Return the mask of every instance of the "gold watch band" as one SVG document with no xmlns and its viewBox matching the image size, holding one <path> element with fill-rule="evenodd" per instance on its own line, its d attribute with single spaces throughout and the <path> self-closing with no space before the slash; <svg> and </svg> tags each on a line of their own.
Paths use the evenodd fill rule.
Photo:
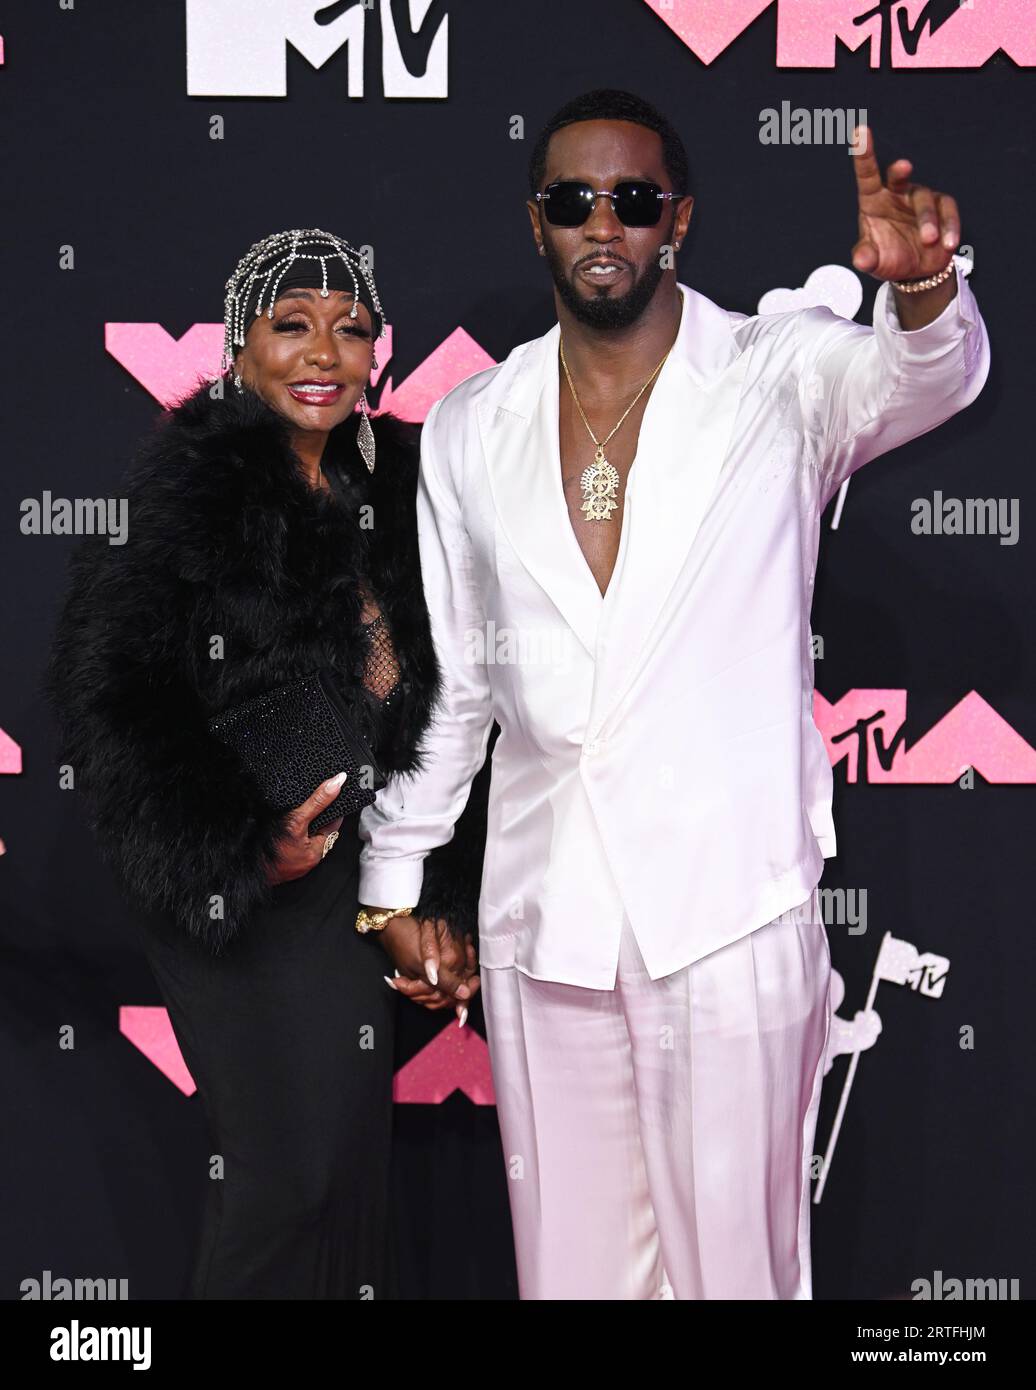
<svg viewBox="0 0 1036 1390">
<path fill-rule="evenodd" d="M 371 931 L 382 931 L 391 918 L 410 916 L 413 911 L 413 906 L 371 913 L 361 907 L 356 919 L 355 928 L 358 933 L 365 934 Z"/>
</svg>

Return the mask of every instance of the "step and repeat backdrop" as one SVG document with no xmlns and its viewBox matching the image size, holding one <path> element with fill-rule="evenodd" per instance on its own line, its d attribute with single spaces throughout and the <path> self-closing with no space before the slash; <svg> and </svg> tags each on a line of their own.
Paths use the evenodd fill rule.
<svg viewBox="0 0 1036 1390">
<path fill-rule="evenodd" d="M 825 515 L 815 602 L 817 721 L 833 761 L 839 850 L 823 877 L 836 1006 L 815 1150 L 814 1289 L 817 1299 L 1028 1298 L 1036 1288 L 1030 1166 L 1036 740 L 1033 547 L 1028 539 L 1036 292 L 1032 247 L 1036 0 L 449 0 L 35 0 L 3 9 L 0 87 L 6 137 L 4 463 L 0 476 L 0 858 L 4 1143 L 0 1298 L 17 1299 L 25 1279 L 124 1278 L 131 1299 L 181 1296 L 203 1197 L 207 1140 L 200 1108 L 118 889 L 99 863 L 74 792 L 63 790 L 39 684 L 74 537 L 61 520 L 75 499 L 111 497 L 136 443 L 161 409 L 219 366 L 223 283 L 250 244 L 281 228 L 322 226 L 372 249 L 391 334 L 379 344 L 372 404 L 419 423 L 437 396 L 553 324 L 552 284 L 531 240 L 524 202 L 531 141 L 558 105 L 592 86 L 624 87 L 653 101 L 679 126 L 690 156 L 696 211 L 678 263 L 681 281 L 747 315 L 821 303 L 869 325 L 877 282 L 850 267 L 857 232 L 850 134 L 858 121 L 872 125 L 881 166 L 908 156 L 918 180 L 955 195 L 962 211 L 964 264 L 990 333 L 994 364 L 985 391 L 965 414 L 860 472 Z M 397 1043 L 395 1178 L 403 1291 L 410 1297 L 514 1298 L 516 1291 L 503 1166 L 480 1012 L 467 1030 L 404 1006 Z"/>
</svg>

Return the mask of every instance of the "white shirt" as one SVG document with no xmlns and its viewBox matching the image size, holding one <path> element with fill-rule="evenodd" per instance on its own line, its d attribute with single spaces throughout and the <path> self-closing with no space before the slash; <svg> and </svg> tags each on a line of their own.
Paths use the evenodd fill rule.
<svg viewBox="0 0 1036 1390">
<path fill-rule="evenodd" d="M 616 567 L 603 598 L 576 540 L 563 495 L 559 446 L 559 325 L 455 388 L 433 406 L 423 429 L 418 516 L 423 579 L 444 680 L 443 702 L 427 737 L 426 770 L 391 782 L 361 817 L 360 901 L 390 907 L 416 903 L 427 852 L 450 839 L 497 720 L 479 920 L 482 967 L 513 966 L 540 979 L 611 990 L 625 912 L 651 977 L 662 978 L 746 934 L 808 898 L 835 846 L 831 764 L 812 716 L 813 666 L 809 623 L 822 509 L 844 479 L 862 464 L 940 424 L 977 397 L 989 372 L 989 344 L 972 291 L 961 275 L 957 295 L 934 322 L 910 333 L 900 328 L 889 284 L 879 287 L 871 329 L 819 307 L 754 317 L 724 310 L 685 284 L 678 338 L 650 393 L 627 486 Z"/>
</svg>

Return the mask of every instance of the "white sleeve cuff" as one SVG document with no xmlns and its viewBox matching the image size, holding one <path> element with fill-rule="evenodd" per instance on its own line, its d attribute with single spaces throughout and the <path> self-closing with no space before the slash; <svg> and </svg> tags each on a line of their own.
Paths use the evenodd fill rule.
<svg viewBox="0 0 1036 1390">
<path fill-rule="evenodd" d="M 873 321 L 876 332 L 884 330 L 896 338 L 896 351 L 899 356 L 920 362 L 942 356 L 948 346 L 956 343 L 978 324 L 979 316 L 975 298 L 961 267 L 967 263 L 962 257 L 954 257 L 957 268 L 957 291 L 953 298 L 931 322 L 919 328 L 908 330 L 903 328 L 898 317 L 896 301 L 891 282 L 885 281 L 880 285 L 875 301 Z"/>
<path fill-rule="evenodd" d="M 396 859 L 365 862 L 361 851 L 358 895 L 360 904 L 371 907 L 392 908 L 412 907 L 417 905 L 422 890 L 424 869 L 423 857 L 418 861 Z"/>
</svg>

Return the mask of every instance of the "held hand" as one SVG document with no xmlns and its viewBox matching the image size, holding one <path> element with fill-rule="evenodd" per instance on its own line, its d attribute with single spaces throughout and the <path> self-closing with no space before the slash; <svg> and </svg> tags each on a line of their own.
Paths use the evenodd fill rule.
<svg viewBox="0 0 1036 1390">
<path fill-rule="evenodd" d="M 379 935 L 383 946 L 399 973 L 398 977 L 390 982 L 397 992 L 431 1010 L 453 1006 L 462 1022 L 466 1020 L 468 1004 L 480 986 L 473 940 L 469 934 L 461 944 L 450 932 L 444 919 L 393 918 Z"/>
<path fill-rule="evenodd" d="M 855 132 L 854 157 L 859 209 L 859 239 L 852 252 L 852 265 L 880 280 L 915 280 L 935 275 L 947 266 L 960 242 L 960 217 L 956 201 L 950 196 L 909 181 L 913 165 L 908 159 L 897 159 L 888 168 L 888 184 L 882 182 L 870 127 L 860 125 Z"/>
<path fill-rule="evenodd" d="M 286 834 L 280 842 L 277 859 L 267 870 L 267 881 L 273 885 L 299 878 L 310 872 L 321 860 L 326 839 L 333 832 L 338 830 L 342 822 L 341 816 L 313 836 L 308 835 L 308 827 L 315 817 L 338 796 L 346 778 L 346 773 L 340 773 L 316 789 L 308 799 L 288 814 L 286 821 Z"/>
<path fill-rule="evenodd" d="M 425 973 L 415 978 L 409 978 L 401 974 L 394 982 L 394 987 L 412 1001 L 432 1011 L 453 1006 L 461 1027 L 466 1022 L 470 1000 L 480 987 L 476 954 L 472 937 L 466 936 L 463 945 L 451 935 L 444 921 L 437 924 L 441 958 L 436 973 L 438 985 L 433 988 L 428 982 L 428 968 L 426 963 Z M 454 978 L 462 980 L 462 985 L 451 993 Z"/>
</svg>

